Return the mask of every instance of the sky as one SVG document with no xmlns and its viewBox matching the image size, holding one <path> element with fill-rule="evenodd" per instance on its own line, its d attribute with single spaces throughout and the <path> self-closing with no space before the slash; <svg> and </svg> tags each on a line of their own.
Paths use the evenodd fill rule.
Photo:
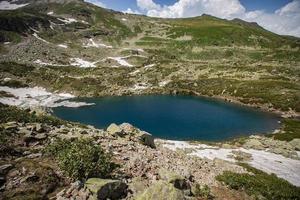
<svg viewBox="0 0 300 200">
<path fill-rule="evenodd" d="M 154 17 L 171 18 L 176 18 L 200 16 L 205 13 L 221 18 L 228 19 L 239 18 L 251 22 L 256 22 L 266 29 L 279 34 L 286 35 L 290 35 L 300 37 L 300 0 L 84 0 L 93 3 L 99 6 L 111 9 L 128 13 L 142 14 Z"/>
</svg>

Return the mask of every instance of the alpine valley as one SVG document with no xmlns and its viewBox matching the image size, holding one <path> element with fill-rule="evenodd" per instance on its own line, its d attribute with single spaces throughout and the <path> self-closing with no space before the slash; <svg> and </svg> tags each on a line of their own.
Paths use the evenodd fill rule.
<svg viewBox="0 0 300 200">
<path fill-rule="evenodd" d="M 266 30 L 254 22 L 247 22 L 240 19 L 227 20 L 204 14 L 198 17 L 169 19 L 122 13 L 107 9 L 79 0 L 0 0 L 0 199 L 59 199 L 90 200 L 94 199 L 163 200 L 195 200 L 210 199 L 249 200 L 300 199 L 300 39 L 296 37 L 279 35 Z M 217 114 L 225 127 L 236 127 L 259 115 L 260 126 L 269 128 L 268 121 L 276 130 L 265 131 L 216 140 L 191 140 L 183 141 L 171 140 L 173 133 L 167 133 L 170 138 L 159 137 L 158 133 L 148 131 L 124 121 L 118 122 L 121 117 L 135 117 L 142 113 L 139 123 L 157 119 L 153 112 L 163 112 L 156 124 L 163 133 L 165 126 L 174 124 L 173 130 L 181 132 L 180 138 L 184 138 L 189 131 L 188 127 L 181 126 L 181 121 L 188 120 L 195 127 L 206 127 L 211 135 L 210 128 L 186 116 L 193 114 L 194 103 L 198 98 L 206 106 L 215 106 L 216 114 L 203 110 L 203 116 L 198 117 L 199 111 L 192 117 L 211 121 Z M 94 112 L 99 112 L 99 122 L 109 116 L 112 123 L 104 127 L 91 126 L 86 119 L 93 115 L 85 112 L 84 108 L 95 108 Z M 164 120 L 173 110 L 180 111 L 176 120 L 167 124 Z M 221 105 L 225 116 L 227 112 L 235 116 L 234 120 L 221 116 Z M 185 101 L 182 107 L 173 102 L 175 97 Z M 124 97 L 126 102 L 104 102 Z M 58 115 L 57 111 L 64 112 L 69 112 L 69 118 L 60 117 L 68 114 Z M 161 98 L 149 104 L 147 98 Z M 140 102 L 142 98 L 143 107 L 130 101 Z M 251 124 L 246 131 L 258 124 Z M 97 122 L 98 118 L 93 118 L 91 122 Z M 131 105 L 137 105 L 133 108 L 125 108 Z M 162 99 L 164 104 L 156 103 Z M 116 105 L 122 107 L 118 112 Z M 246 116 L 243 120 L 236 118 Z M 148 117 L 147 112 L 154 115 Z"/>
</svg>

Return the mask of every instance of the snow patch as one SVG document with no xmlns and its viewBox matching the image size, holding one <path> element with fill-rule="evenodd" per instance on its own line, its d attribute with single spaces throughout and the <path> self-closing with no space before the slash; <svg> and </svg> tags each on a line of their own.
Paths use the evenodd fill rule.
<svg viewBox="0 0 300 200">
<path fill-rule="evenodd" d="M 68 48 L 68 46 L 64 44 L 60 44 L 56 46 L 63 48 Z"/>
<path fill-rule="evenodd" d="M 144 68 L 151 68 L 155 66 L 157 64 L 151 64 L 144 66 Z"/>
<path fill-rule="evenodd" d="M 75 66 L 83 68 L 95 68 L 96 66 L 95 64 L 98 62 L 92 62 L 84 60 L 80 58 L 71 58 L 71 63 L 72 61 L 71 65 L 74 66 Z"/>
<path fill-rule="evenodd" d="M 163 81 L 159 83 L 159 86 L 162 87 L 166 86 L 167 84 L 171 82 L 171 80 L 165 80 L 167 81 Z"/>
<path fill-rule="evenodd" d="M 132 91 L 136 91 L 148 89 L 148 88 L 151 86 L 146 83 L 138 83 L 134 85 L 130 90 Z"/>
<path fill-rule="evenodd" d="M 100 47 L 107 48 L 114 48 L 111 46 L 100 43 L 93 42 L 95 41 L 93 39 L 89 39 L 89 42 L 85 45 L 83 46 L 86 47 L 91 47 L 102 48 Z"/>
<path fill-rule="evenodd" d="M 59 18 L 57 19 L 66 24 L 69 24 L 74 23 L 79 21 L 73 18 L 69 18 L 63 19 L 64 18 Z"/>
<path fill-rule="evenodd" d="M 34 33 L 33 36 L 39 40 L 45 43 L 49 44 L 51 43 L 41 38 L 36 34 L 38 33 Z"/>
<path fill-rule="evenodd" d="M 125 59 L 130 57 L 131 56 L 126 56 L 124 57 L 108 57 L 108 59 L 114 60 L 118 62 L 118 64 L 122 65 L 121 66 L 131 67 L 135 66 L 131 64 L 126 61 Z"/>
<path fill-rule="evenodd" d="M 141 72 L 139 71 L 141 70 L 136 70 L 128 74 L 134 76 L 135 75 Z"/>
<path fill-rule="evenodd" d="M 56 93 L 47 92 L 45 88 L 40 87 L 28 88 L 12 88 L 4 86 L 0 86 L 0 91 L 3 91 L 12 94 L 16 98 L 10 97 L 2 97 L 0 98 L 0 102 L 4 104 L 23 107 L 27 108 L 28 107 L 35 107 L 39 106 L 50 107 L 60 107 L 58 106 L 75 107 L 94 105 L 89 103 L 81 102 L 74 102 L 67 100 L 76 97 L 68 93 L 60 93 L 56 94 Z"/>
<path fill-rule="evenodd" d="M 51 11 L 46 14 L 50 15 L 53 15 L 54 13 L 55 12 Z"/>
<path fill-rule="evenodd" d="M 187 155 L 196 156 L 201 158 L 205 158 L 213 160 L 216 159 L 220 159 L 231 162 L 236 162 L 234 152 L 239 151 L 249 154 L 253 157 L 251 160 L 247 162 L 250 165 L 267 173 L 274 173 L 279 177 L 284 179 L 296 186 L 300 186 L 300 160 L 296 160 L 289 158 L 284 157 L 284 156 L 261 150 L 247 149 L 242 148 L 232 149 L 227 149 L 210 146 L 202 144 L 198 144 L 194 145 L 186 142 L 180 141 L 165 141 L 163 145 L 164 147 L 174 151 L 177 149 L 189 149 L 193 151 Z"/>
<path fill-rule="evenodd" d="M 127 19 L 126 18 L 122 18 L 122 21 L 127 21 Z"/>
<path fill-rule="evenodd" d="M 29 3 L 23 4 L 16 4 L 6 1 L 1 1 L 0 4 L 0 10 L 15 10 L 22 7 L 29 5 Z"/>
</svg>

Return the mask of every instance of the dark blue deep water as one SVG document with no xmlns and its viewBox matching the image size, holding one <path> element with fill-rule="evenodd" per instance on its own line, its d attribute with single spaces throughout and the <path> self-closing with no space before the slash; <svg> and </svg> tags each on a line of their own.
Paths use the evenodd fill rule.
<svg viewBox="0 0 300 200">
<path fill-rule="evenodd" d="M 188 96 L 128 96 L 124 97 L 86 98 L 77 99 L 81 101 L 97 103 L 97 105 L 77 108 L 58 107 L 54 109 L 54 114 L 63 119 L 82 123 L 92 125 L 99 128 L 104 128 L 113 123 L 119 124 L 127 122 L 144 130 L 159 138 L 179 140 L 192 140 L 219 141 L 241 136 L 262 133 L 271 132 L 279 126 L 279 117 L 269 113 L 263 112 L 250 108 L 207 98 Z"/>
</svg>

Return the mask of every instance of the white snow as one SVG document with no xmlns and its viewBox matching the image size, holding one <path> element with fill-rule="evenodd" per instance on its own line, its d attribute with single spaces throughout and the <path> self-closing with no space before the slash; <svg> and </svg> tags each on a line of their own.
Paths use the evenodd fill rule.
<svg viewBox="0 0 300 200">
<path fill-rule="evenodd" d="M 55 12 L 51 11 L 46 14 L 50 15 L 53 15 L 54 13 Z"/>
<path fill-rule="evenodd" d="M 75 23 L 73 22 L 77 22 L 79 21 L 73 18 L 69 18 L 63 19 L 64 18 L 59 18 L 57 19 L 65 23 L 66 24 Z"/>
<path fill-rule="evenodd" d="M 141 72 L 139 71 L 141 70 L 136 70 L 128 74 L 134 76 L 135 75 Z"/>
<path fill-rule="evenodd" d="M 281 155 L 268 152 L 262 150 L 246 149 L 242 148 L 232 149 L 227 149 L 221 148 L 200 144 L 193 145 L 186 142 L 180 141 L 165 141 L 163 145 L 165 147 L 172 150 L 181 149 L 191 149 L 193 153 L 189 153 L 188 155 L 195 156 L 202 158 L 212 159 L 220 159 L 231 162 L 237 162 L 234 158 L 235 156 L 234 152 L 239 151 L 246 153 L 251 154 L 252 158 L 251 160 L 247 162 L 250 165 L 267 173 L 274 173 L 279 177 L 284 179 L 288 181 L 296 186 L 300 186 L 300 160 L 290 159 L 292 158 L 287 158 Z"/>
<path fill-rule="evenodd" d="M 10 42 L 4 42 L 4 45 L 6 45 L 10 44 Z"/>
<path fill-rule="evenodd" d="M 13 97 L 0 97 L 0 102 L 4 104 L 17 106 L 24 107 L 35 107 L 39 106 L 50 107 L 57 107 L 61 106 L 72 107 L 76 107 L 92 105 L 94 104 L 90 104 L 82 102 L 74 102 L 67 100 L 76 97 L 72 95 L 67 93 L 60 93 L 56 94 L 56 93 L 47 92 L 44 88 L 40 87 L 28 88 L 12 88 L 4 86 L 0 86 L 0 91 L 3 91 L 11 94 L 15 96 Z"/>
<path fill-rule="evenodd" d="M 149 88 L 151 86 L 145 83 L 138 83 L 136 84 L 129 90 L 133 91 L 144 90 Z"/>
<path fill-rule="evenodd" d="M 114 60 L 118 62 L 121 66 L 131 67 L 135 66 L 129 63 L 125 60 L 124 59 L 128 58 L 131 56 L 126 56 L 124 57 L 108 57 L 108 59 Z"/>
<path fill-rule="evenodd" d="M 127 21 L 127 19 L 126 18 L 122 18 L 122 21 Z"/>
<path fill-rule="evenodd" d="M 38 33 L 34 33 L 33 36 L 39 40 L 44 42 L 45 43 L 49 44 L 49 42 L 41 38 L 36 34 Z"/>
<path fill-rule="evenodd" d="M 64 44 L 60 44 L 56 46 L 63 48 L 68 48 L 68 46 Z"/>
<path fill-rule="evenodd" d="M 95 41 L 93 39 L 89 39 L 88 43 L 85 45 L 83 46 L 86 47 L 91 47 L 102 48 L 100 47 L 105 48 L 114 48 L 111 46 L 100 43 L 93 42 Z"/>
<path fill-rule="evenodd" d="M 73 66 L 77 66 L 83 68 L 93 68 L 97 66 L 95 64 L 98 62 L 92 62 L 84 60 L 80 58 L 71 58 L 71 62 L 73 63 L 69 63 Z"/>
<path fill-rule="evenodd" d="M 171 82 L 171 80 L 165 80 L 167 81 L 163 81 L 159 83 L 159 86 L 162 87 L 166 86 L 167 84 Z"/>
<path fill-rule="evenodd" d="M 10 81 L 12 79 L 10 78 L 6 77 L 8 78 L 4 78 L 3 81 L 6 82 Z"/>
<path fill-rule="evenodd" d="M 29 5 L 29 3 L 23 4 L 14 4 L 10 2 L 6 1 L 1 1 L 0 4 L 0 10 L 15 10 L 22 7 Z"/>
<path fill-rule="evenodd" d="M 144 66 L 144 68 L 151 68 L 155 66 L 157 64 L 151 64 Z"/>
</svg>

